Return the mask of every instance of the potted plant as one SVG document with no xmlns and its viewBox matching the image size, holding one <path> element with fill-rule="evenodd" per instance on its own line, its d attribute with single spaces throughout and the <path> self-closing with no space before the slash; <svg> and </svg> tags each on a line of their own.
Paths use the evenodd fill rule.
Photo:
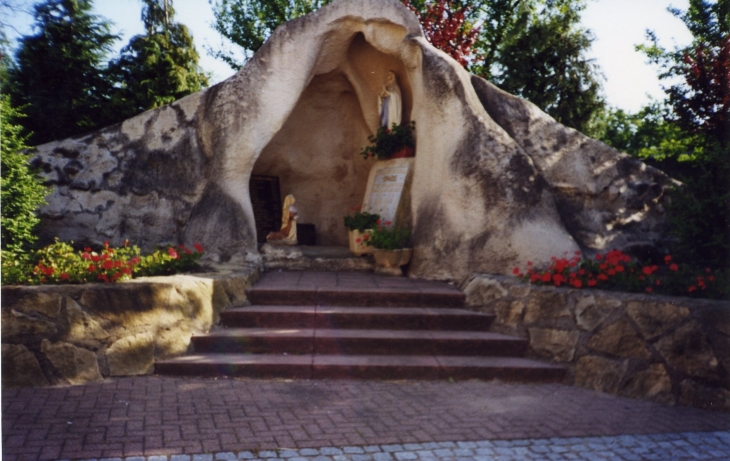
<svg viewBox="0 0 730 461">
<path fill-rule="evenodd" d="M 370 145 L 363 148 L 360 153 L 366 159 L 374 157 L 380 160 L 385 160 L 393 158 L 400 158 L 413 156 L 415 145 L 413 130 L 415 130 L 415 122 L 411 120 L 410 124 L 402 125 L 393 124 L 391 128 L 383 127 L 378 128 L 376 134 L 368 137 Z"/>
<path fill-rule="evenodd" d="M 406 248 L 411 234 L 409 230 L 396 226 L 391 226 L 391 222 L 386 222 L 384 226 L 379 224 L 377 228 L 373 230 L 367 241 L 367 245 L 372 246 L 374 250 L 373 254 L 375 259 L 376 265 L 381 268 L 390 269 L 390 273 L 400 272 L 400 267 L 409 263 L 412 255 L 412 248 Z"/>
<path fill-rule="evenodd" d="M 374 214 L 362 211 L 357 211 L 354 207 L 350 210 L 355 214 L 344 216 L 344 226 L 348 229 L 349 239 L 349 247 L 351 252 L 357 256 L 373 253 L 373 248 L 365 244 L 369 238 L 369 234 L 375 229 L 380 218 L 379 214 Z"/>
</svg>

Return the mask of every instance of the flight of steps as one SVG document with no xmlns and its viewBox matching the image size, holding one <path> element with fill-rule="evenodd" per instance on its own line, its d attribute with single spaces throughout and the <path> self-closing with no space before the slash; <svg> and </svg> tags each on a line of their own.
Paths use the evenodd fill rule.
<svg viewBox="0 0 730 461">
<path fill-rule="evenodd" d="M 155 373 L 173 375 L 324 379 L 329 378 L 392 379 L 494 379 L 528 381 L 560 381 L 565 375 L 565 368 L 523 358 L 528 344 L 525 340 L 488 331 L 494 316 L 463 309 L 465 296 L 457 289 L 446 284 L 426 283 L 413 286 L 375 288 L 349 287 L 254 286 L 247 294 L 252 305 L 229 309 L 221 314 L 221 326 L 207 334 L 192 337 L 195 353 L 155 363 Z"/>
</svg>

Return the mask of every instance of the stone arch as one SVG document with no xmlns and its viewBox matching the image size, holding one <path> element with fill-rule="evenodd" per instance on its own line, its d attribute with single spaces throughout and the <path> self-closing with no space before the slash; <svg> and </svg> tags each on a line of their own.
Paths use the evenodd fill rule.
<svg viewBox="0 0 730 461">
<path fill-rule="evenodd" d="M 336 38 L 347 46 L 334 48 L 324 46 L 318 57 L 319 67 L 300 96 L 281 128 L 261 151 L 253 167 L 252 174 L 276 176 L 280 179 L 282 197 L 291 193 L 296 196 L 300 223 L 311 223 L 315 225 L 318 245 L 347 245 L 347 236 L 342 217 L 352 208 L 362 204 L 372 160 L 364 160 L 359 154 L 360 149 L 368 143 L 367 137 L 376 132 L 378 125 L 378 96 L 389 71 L 393 71 L 401 88 L 403 102 L 403 120 L 409 122 L 413 100 L 410 78 L 403 62 L 399 57 L 379 50 L 366 40 L 364 32 L 351 31 L 349 39 Z M 405 34 L 404 28 L 399 35 L 400 41 Z M 386 22 L 375 27 L 388 27 Z"/>
</svg>

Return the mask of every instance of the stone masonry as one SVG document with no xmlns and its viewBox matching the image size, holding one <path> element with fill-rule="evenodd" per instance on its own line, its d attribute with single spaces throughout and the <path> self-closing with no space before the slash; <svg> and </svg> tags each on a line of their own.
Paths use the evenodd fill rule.
<svg viewBox="0 0 730 461">
<path fill-rule="evenodd" d="M 2 388 L 86 383 L 100 381 L 109 376 L 130 376 L 152 374 L 155 359 L 178 355 L 188 351 L 191 335 L 207 332 L 219 319 L 220 312 L 228 306 L 245 302 L 245 289 L 255 283 L 259 272 L 251 267 L 212 274 L 180 275 L 165 277 L 148 277 L 111 285 L 93 284 L 57 286 L 2 287 Z"/>
<path fill-rule="evenodd" d="M 609 393 L 667 403 L 730 411 L 730 306 L 729 302 L 590 290 L 580 290 L 529 285 L 513 277 L 489 275 L 475 275 L 463 283 L 469 308 L 496 314 L 493 330 L 528 338 L 531 356 L 551 360 L 569 367 L 569 383 Z"/>
</svg>

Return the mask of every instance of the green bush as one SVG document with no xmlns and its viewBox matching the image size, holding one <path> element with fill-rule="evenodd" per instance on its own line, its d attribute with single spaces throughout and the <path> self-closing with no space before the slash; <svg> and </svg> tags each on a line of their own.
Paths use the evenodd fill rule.
<svg viewBox="0 0 730 461">
<path fill-rule="evenodd" d="M 4 96 L 0 96 L 0 151 L 1 169 L 0 198 L 2 209 L 0 220 L 2 249 L 17 253 L 27 250 L 37 239 L 34 231 L 40 220 L 36 215 L 36 211 L 40 205 L 44 204 L 48 191 L 34 171 L 29 167 L 26 141 L 28 136 L 22 134 L 22 127 L 11 122 L 22 116 L 17 110 L 9 106 Z"/>
<path fill-rule="evenodd" d="M 144 276 L 165 275 L 191 271 L 199 268 L 198 261 L 204 252 L 202 246 L 195 244 L 195 252 L 181 245 L 176 247 L 170 245 L 160 248 L 148 255 L 142 255 L 138 246 L 131 246 L 127 241 L 122 247 L 112 248 L 106 242 L 100 251 L 94 251 L 88 247 L 76 252 L 70 244 L 57 241 L 47 247 L 26 253 L 2 252 L 2 285 L 22 284 L 26 285 L 49 284 L 65 284 L 101 282 L 108 283 Z"/>
</svg>

